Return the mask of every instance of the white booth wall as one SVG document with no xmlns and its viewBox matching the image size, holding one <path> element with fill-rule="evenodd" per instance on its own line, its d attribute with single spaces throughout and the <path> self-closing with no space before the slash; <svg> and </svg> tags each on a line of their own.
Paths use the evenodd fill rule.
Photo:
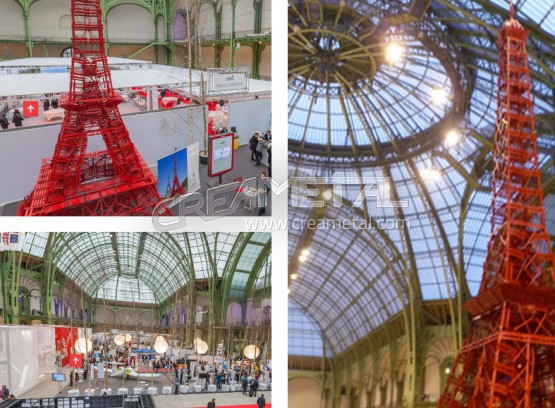
<svg viewBox="0 0 555 408">
<path fill-rule="evenodd" d="M 11 394 L 20 395 L 38 384 L 39 380 L 39 362 L 37 350 L 37 333 L 32 327 L 14 326 L 0 326 L 0 373 L 1 383 L 7 385 Z"/>
<path fill-rule="evenodd" d="M 4 168 L 10 169 L 9 174 L 0 178 L 0 205 L 20 200 L 27 196 L 35 186 L 43 159 L 52 157 L 60 128 L 60 124 L 28 128 L 0 132 L 0 146 Z M 189 107 L 175 109 L 134 114 L 123 116 L 124 122 L 135 145 L 146 162 L 156 172 L 157 160 L 189 145 L 190 137 L 189 116 Z M 239 144 L 246 144 L 256 130 L 266 131 L 270 124 L 271 99 L 259 99 L 250 101 L 229 103 L 229 111 L 228 128 L 235 126 L 240 137 Z M 193 142 L 199 142 L 201 151 L 203 148 L 203 116 L 201 107 L 193 107 Z M 95 136 L 88 139 L 88 151 L 104 150 L 105 146 L 101 136 Z"/>
</svg>

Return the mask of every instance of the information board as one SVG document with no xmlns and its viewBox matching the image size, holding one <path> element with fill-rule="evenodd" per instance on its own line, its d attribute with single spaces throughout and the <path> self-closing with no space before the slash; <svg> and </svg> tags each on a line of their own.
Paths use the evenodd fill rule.
<svg viewBox="0 0 555 408">
<path fill-rule="evenodd" d="M 219 175 L 233 170 L 234 149 L 233 149 L 234 133 L 227 133 L 223 134 L 209 136 L 209 176 L 211 177 Z"/>
</svg>

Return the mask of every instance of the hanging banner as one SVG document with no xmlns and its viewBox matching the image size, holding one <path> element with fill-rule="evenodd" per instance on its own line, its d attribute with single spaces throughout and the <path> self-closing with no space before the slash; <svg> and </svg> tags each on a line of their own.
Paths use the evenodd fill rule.
<svg viewBox="0 0 555 408">
<path fill-rule="evenodd" d="M 208 95 L 215 95 L 229 93 L 247 93 L 249 89 L 249 68 L 208 68 Z"/>
<path fill-rule="evenodd" d="M 100 363 L 99 365 L 98 363 L 98 367 L 97 378 L 100 379 L 104 379 L 105 377 L 105 368 L 104 363 Z"/>
<path fill-rule="evenodd" d="M 0 251 L 20 251 L 23 249 L 25 237 L 25 233 L 21 232 L 2 232 L 0 235 Z"/>
<path fill-rule="evenodd" d="M 74 343 L 78 338 L 78 332 L 76 327 L 72 329 L 68 327 L 56 327 L 55 331 L 56 351 L 60 353 L 61 364 L 62 368 L 69 366 L 69 357 L 71 353 L 72 343 L 72 337 Z"/>
<path fill-rule="evenodd" d="M 39 363 L 39 371 L 42 373 L 47 373 L 55 371 L 56 367 L 56 361 L 57 357 L 56 353 L 55 332 L 55 327 L 36 327 L 35 331 L 37 334 L 37 343 Z"/>
</svg>

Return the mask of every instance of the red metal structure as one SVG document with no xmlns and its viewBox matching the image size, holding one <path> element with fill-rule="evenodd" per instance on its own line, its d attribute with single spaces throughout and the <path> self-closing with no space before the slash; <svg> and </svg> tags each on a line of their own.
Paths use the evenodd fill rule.
<svg viewBox="0 0 555 408">
<path fill-rule="evenodd" d="M 162 200 L 156 189 L 157 181 L 130 139 L 129 134 L 122 120 L 118 106 L 124 99 L 113 88 L 105 50 L 101 10 L 99 0 L 71 0 L 73 53 L 69 94 L 63 95 L 59 105 L 65 109 L 65 115 L 53 157 L 43 160 L 36 187 L 20 205 L 17 214 L 29 216 L 94 215 L 152 215 L 154 208 Z M 88 136 L 102 136 L 106 146 L 106 150 L 87 153 Z M 163 203 L 157 212 L 163 215 L 172 215 Z"/>
<path fill-rule="evenodd" d="M 535 134 L 529 75 L 525 45 L 528 32 L 514 19 L 511 4 L 511 17 L 504 25 L 497 42 L 500 52 L 499 64 L 497 122 L 495 138 L 492 229 L 482 283 L 478 295 L 465 304 L 465 309 L 474 316 L 468 334 L 459 353 L 439 404 L 440 408 L 524 408 L 555 407 L 555 262 L 546 228 Z"/>
</svg>

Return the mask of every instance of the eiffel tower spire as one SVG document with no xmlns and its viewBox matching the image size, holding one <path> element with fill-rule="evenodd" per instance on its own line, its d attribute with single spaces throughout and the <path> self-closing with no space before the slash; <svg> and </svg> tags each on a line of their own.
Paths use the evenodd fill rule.
<svg viewBox="0 0 555 408">
<path fill-rule="evenodd" d="M 551 250 L 550 239 L 545 226 L 545 214 L 537 149 L 526 47 L 527 31 L 514 19 L 512 3 L 510 17 L 504 24 L 497 42 L 499 50 L 498 100 L 494 149 L 493 196 L 490 242 L 481 285 L 478 295 L 463 306 L 473 315 L 471 326 L 456 361 L 439 404 L 439 408 L 533 408 L 554 407 L 555 390 L 555 258 Z"/>
<path fill-rule="evenodd" d="M 131 141 L 117 106 L 123 101 L 121 95 L 114 91 L 105 51 L 100 0 L 71 0 L 72 22 L 72 39 L 73 51 L 69 93 L 60 97 L 60 106 L 66 110 L 53 157 L 43 160 L 36 187 L 20 205 L 18 215 L 40 216 L 46 215 L 150 215 L 161 199 L 156 189 L 157 181 Z M 101 135 L 106 145 L 106 150 L 87 153 L 88 136 Z M 161 206 L 162 214 L 171 214 L 166 207 Z"/>
<path fill-rule="evenodd" d="M 176 158 L 176 154 L 174 154 L 174 175 L 172 188 L 171 195 L 173 197 L 177 194 L 181 195 L 186 193 L 186 192 L 183 188 L 179 180 L 177 172 Z"/>
</svg>

